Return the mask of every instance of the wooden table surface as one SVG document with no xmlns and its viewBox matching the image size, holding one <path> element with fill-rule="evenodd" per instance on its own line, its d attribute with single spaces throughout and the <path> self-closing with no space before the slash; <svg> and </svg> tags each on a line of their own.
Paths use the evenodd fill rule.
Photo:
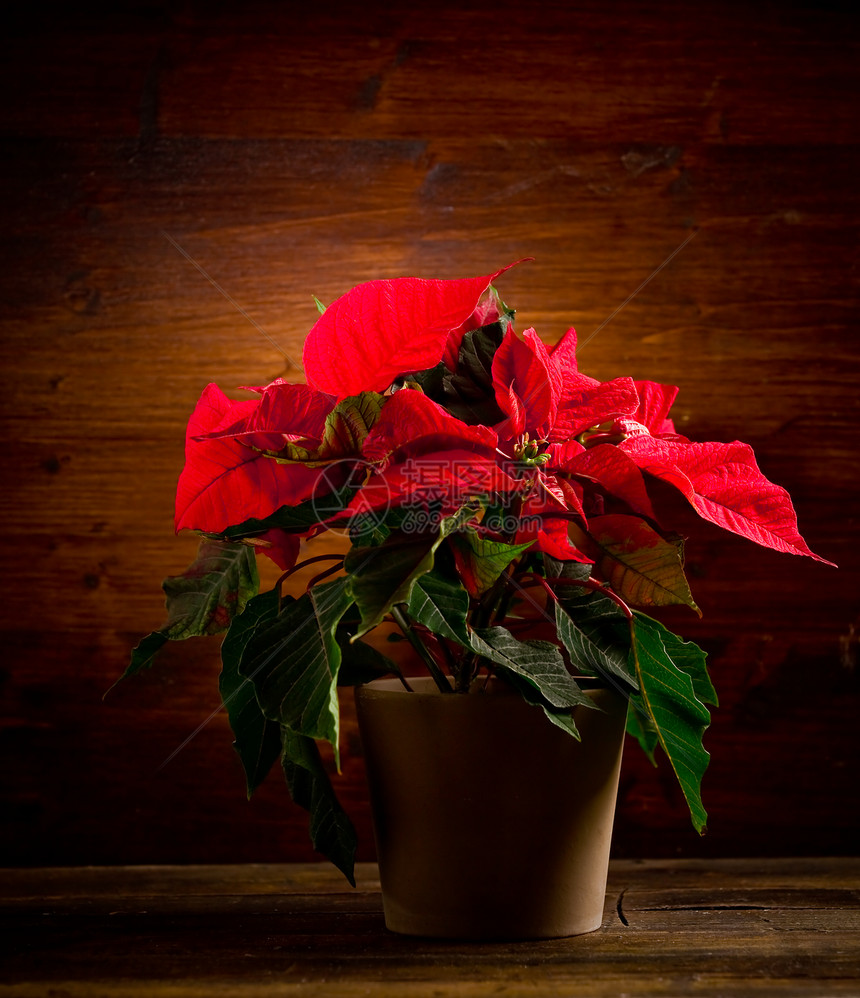
<svg viewBox="0 0 860 998">
<path fill-rule="evenodd" d="M 399 937 L 385 931 L 376 866 L 360 865 L 357 890 L 350 889 L 334 870 L 320 864 L 163 867 L 159 866 L 4 870 L 0 887 L 0 996 L 205 996 L 334 995 L 338 996 L 545 995 L 634 996 L 638 995 L 813 996 L 860 995 L 860 859 L 759 859 L 615 861 L 611 866 L 603 927 L 596 933 L 567 939 L 526 943 L 466 944 Z"/>
</svg>

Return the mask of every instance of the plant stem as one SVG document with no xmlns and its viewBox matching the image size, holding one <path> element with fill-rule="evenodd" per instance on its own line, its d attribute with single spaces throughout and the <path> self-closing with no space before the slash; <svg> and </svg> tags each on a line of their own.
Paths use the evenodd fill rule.
<svg viewBox="0 0 860 998">
<path fill-rule="evenodd" d="M 504 621 L 508 613 L 514 593 L 511 576 L 509 572 L 505 570 L 500 577 L 505 579 L 507 584 L 495 609 L 492 622 L 500 624 Z"/>
<path fill-rule="evenodd" d="M 437 649 L 444 659 L 450 673 L 455 676 L 457 675 L 457 662 L 449 647 L 442 638 L 428 630 L 423 640 L 431 639 L 430 644 L 432 648 Z"/>
<path fill-rule="evenodd" d="M 405 676 L 398 670 L 396 676 L 399 680 L 407 692 L 414 692 L 412 688 L 409 684 Z"/>
<path fill-rule="evenodd" d="M 295 564 L 281 575 L 275 584 L 274 588 L 278 591 L 279 609 L 279 613 L 283 603 L 283 594 L 282 587 L 284 582 L 294 574 L 309 565 L 323 561 L 339 561 L 340 565 L 333 566 L 331 570 L 321 574 L 314 579 L 309 583 L 307 588 L 309 588 L 326 575 L 331 574 L 342 567 L 343 561 L 343 555 L 325 554 L 309 558 Z"/>
<path fill-rule="evenodd" d="M 554 601 L 558 602 L 558 597 L 552 587 L 554 585 L 563 585 L 576 586 L 605 596 L 618 605 L 629 621 L 633 621 L 633 612 L 624 600 L 609 588 L 608 584 L 601 583 L 591 578 L 583 579 L 576 579 L 554 578 L 549 580 L 534 572 L 524 573 L 520 580 L 531 579 L 536 584 L 543 588 L 549 597 Z"/>
<path fill-rule="evenodd" d="M 307 592 L 324 579 L 342 570 L 343 566 L 342 564 L 336 564 L 331 567 L 316 575 L 307 583 L 306 590 Z"/>
<path fill-rule="evenodd" d="M 400 605 L 391 607 L 391 614 L 403 633 L 414 649 L 419 655 L 426 666 L 441 693 L 449 693 L 453 692 L 450 682 L 441 670 L 431 654 L 408 620 Z"/>
<path fill-rule="evenodd" d="M 507 573 L 502 573 L 489 591 L 481 598 L 478 606 L 473 613 L 472 628 L 477 629 L 489 626 L 492 622 L 495 613 L 506 596 L 506 589 L 510 580 Z M 466 657 L 457 675 L 456 687 L 458 692 L 468 692 L 473 679 L 477 673 L 480 656 L 476 652 Z"/>
</svg>

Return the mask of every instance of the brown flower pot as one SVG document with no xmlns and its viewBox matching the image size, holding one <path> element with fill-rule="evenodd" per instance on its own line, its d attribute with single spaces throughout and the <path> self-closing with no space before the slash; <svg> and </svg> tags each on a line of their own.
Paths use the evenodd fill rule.
<svg viewBox="0 0 860 998">
<path fill-rule="evenodd" d="M 583 738 L 580 743 L 548 721 L 542 711 L 500 682 L 483 691 L 480 683 L 470 694 L 439 694 L 430 679 L 409 679 L 415 693 L 406 692 L 397 680 L 379 680 L 355 690 L 371 798 L 386 924 L 394 932 L 423 936 L 466 939 L 516 939 L 560 937 L 594 931 L 602 922 L 611 835 L 626 718 L 626 700 L 605 689 L 589 693 L 602 710 L 576 709 L 575 720 Z"/>
</svg>

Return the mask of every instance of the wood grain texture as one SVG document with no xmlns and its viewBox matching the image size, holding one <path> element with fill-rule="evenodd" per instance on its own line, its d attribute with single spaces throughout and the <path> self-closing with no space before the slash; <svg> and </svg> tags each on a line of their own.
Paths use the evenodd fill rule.
<svg viewBox="0 0 860 998">
<path fill-rule="evenodd" d="M 319 865 L 277 865 L 5 870 L 0 881 L 0 923 L 5 956 L 0 977 L 0 995 L 174 996 L 294 994 L 424 996 L 435 995 L 588 996 L 649 995 L 815 996 L 856 994 L 860 973 L 860 865 L 857 860 L 814 859 L 612 862 L 603 925 L 597 932 L 567 939 L 505 944 L 429 941 L 393 935 L 385 930 L 376 867 L 368 863 L 359 867 L 356 891 L 346 890 L 335 872 Z"/>
<path fill-rule="evenodd" d="M 751 442 L 764 472 L 791 491 L 809 545 L 840 569 L 766 551 L 686 517 L 689 575 L 704 617 L 666 616 L 708 651 L 722 703 L 706 741 L 714 759 L 703 783 L 711 830 L 698 840 L 664 766 L 653 771 L 631 746 L 624 764 L 615 849 L 622 856 L 853 853 L 860 833 L 858 740 L 860 348 L 856 332 L 860 153 L 856 122 L 858 86 L 857 16 L 849 8 L 719 3 L 635 5 L 417 2 L 380 6 L 322 2 L 301 8 L 260 2 L 118 4 L 108 16 L 85 4 L 46 20 L 36 4 L 11 20 L 0 59 L 3 217 L 0 245 L 3 590 L 0 602 L 0 797 L 5 809 L 0 851 L 7 864 L 310 860 L 304 816 L 293 808 L 275 774 L 249 805 L 217 698 L 218 644 L 172 646 L 158 669 L 102 698 L 140 635 L 161 624 L 160 580 L 191 561 L 196 541 L 173 537 L 172 504 L 187 417 L 207 381 L 229 389 L 284 376 L 301 380 L 301 343 L 316 314 L 311 294 L 327 302 L 363 279 L 410 274 L 450 278 L 481 273 L 528 255 L 536 259 L 507 273 L 499 287 L 520 318 L 553 341 L 573 324 L 585 338 L 696 228 L 697 236 L 582 352 L 582 369 L 600 379 L 626 374 L 679 385 L 677 421 L 691 438 Z M 357 733 L 347 697 L 340 788 L 360 830 L 362 858 L 374 855 Z M 172 236 L 276 341 L 266 340 L 165 238 Z"/>
</svg>

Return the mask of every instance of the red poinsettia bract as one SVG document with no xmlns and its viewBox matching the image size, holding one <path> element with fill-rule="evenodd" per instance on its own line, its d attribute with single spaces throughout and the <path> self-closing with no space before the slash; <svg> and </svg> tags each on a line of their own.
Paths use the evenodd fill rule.
<svg viewBox="0 0 860 998">
<path fill-rule="evenodd" d="M 303 363 L 309 384 L 339 397 L 349 396 L 364 391 L 384 392 L 397 375 L 433 368 L 446 354 L 450 357 L 474 315 L 474 322 L 484 321 L 486 314 L 476 310 L 481 298 L 493 280 L 515 264 L 483 276 L 456 280 L 429 280 L 414 278 L 370 281 L 357 286 L 327 307 L 306 338 L 303 350 Z"/>
<path fill-rule="evenodd" d="M 821 560 L 801 539 L 788 493 L 762 476 L 751 449 L 743 443 L 694 443 L 677 433 L 669 415 L 677 388 L 623 377 L 602 383 L 578 371 L 575 330 L 570 329 L 554 348 L 547 347 L 531 327 L 521 335 L 508 325 L 492 358 L 490 391 L 503 418 L 493 426 L 469 423 L 447 411 L 447 396 L 430 398 L 415 381 L 383 397 L 398 377 L 423 374 L 443 361 L 446 370 L 461 377 L 457 356 L 466 331 L 488 327 L 500 317 L 497 300 L 484 294 L 503 269 L 480 277 L 451 281 L 404 278 L 361 284 L 329 306 L 307 336 L 303 356 L 310 385 L 291 385 L 279 380 L 259 390 L 258 400 L 229 401 L 214 384 L 207 387 L 188 425 L 185 466 L 178 487 L 176 525 L 216 533 L 251 519 L 264 520 L 283 506 L 294 506 L 318 494 L 323 467 L 327 488 L 348 477 L 350 460 L 366 469 L 363 487 L 350 508 L 364 510 L 436 500 L 446 512 L 479 495 L 515 508 L 522 521 L 515 540 L 562 559 L 591 560 L 571 543 L 568 527 L 572 520 L 587 532 L 590 516 L 603 515 L 610 500 L 634 516 L 662 527 L 647 487 L 650 476 L 676 487 L 702 518 L 764 546 Z M 376 398 L 366 422 L 329 459 L 301 460 L 320 446 L 337 400 Z"/>
<path fill-rule="evenodd" d="M 493 380 L 497 403 L 508 418 L 497 428 L 516 458 L 520 457 L 526 433 L 543 448 L 544 461 L 535 470 L 535 478 L 543 487 L 543 500 L 531 507 L 552 521 L 553 509 L 577 511 L 577 503 L 559 492 L 559 480 L 592 481 L 610 495 L 623 500 L 635 512 L 656 520 L 642 472 L 675 485 L 702 518 L 772 549 L 822 559 L 811 551 L 797 530 L 796 516 L 786 490 L 768 481 L 758 468 L 751 447 L 742 443 L 694 443 L 676 433 L 668 414 L 678 388 L 623 377 L 603 384 L 578 373 L 575 359 L 575 334 L 572 329 L 551 353 L 531 328 L 520 337 L 510 328 L 493 361 Z"/>
<path fill-rule="evenodd" d="M 250 519 L 264 519 L 281 507 L 295 505 L 313 496 L 319 479 L 319 470 L 302 464 L 280 465 L 267 455 L 267 451 L 278 451 L 288 442 L 298 442 L 313 446 L 319 443 L 327 416 L 334 406 L 333 398 L 302 385 L 291 385 L 279 380 L 261 390 L 260 399 L 230 401 L 214 383 L 206 387 L 189 421 L 186 436 L 186 462 L 178 484 L 176 502 L 176 529 L 189 528 L 216 534 Z"/>
</svg>

